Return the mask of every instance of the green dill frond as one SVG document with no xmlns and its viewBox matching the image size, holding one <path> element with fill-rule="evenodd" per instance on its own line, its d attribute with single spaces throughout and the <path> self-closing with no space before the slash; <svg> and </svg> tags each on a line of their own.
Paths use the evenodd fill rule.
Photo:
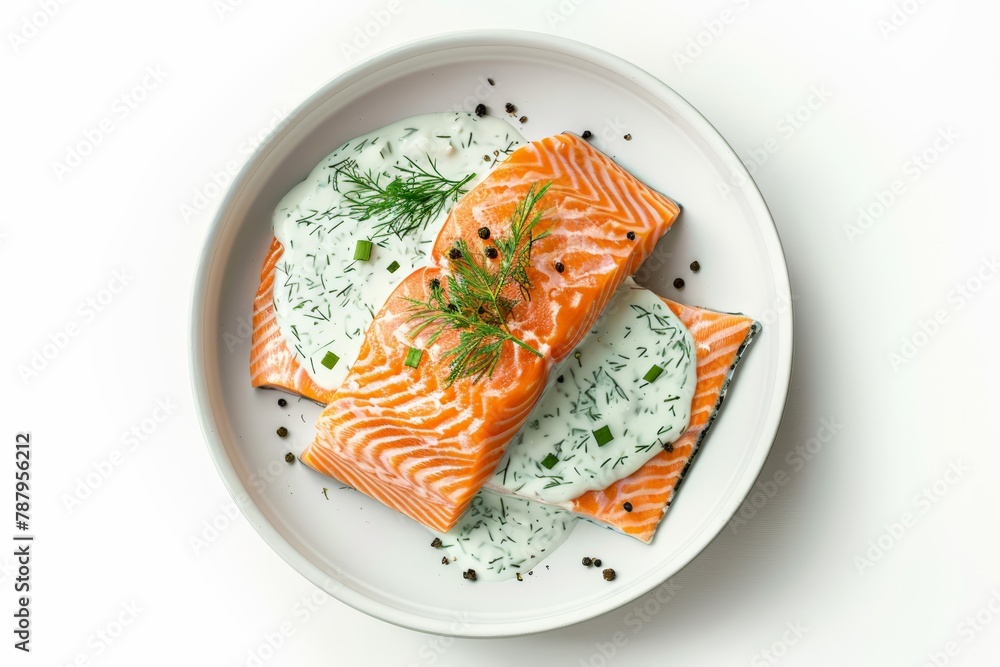
<svg viewBox="0 0 1000 667">
<path fill-rule="evenodd" d="M 394 167 L 401 174 L 390 181 L 387 174 L 369 171 L 361 172 L 353 160 L 346 162 L 337 169 L 335 180 L 339 184 L 339 178 L 352 187 L 341 192 L 347 203 L 346 214 L 360 221 L 375 219 L 373 239 L 394 234 L 400 238 L 423 228 L 443 211 L 445 206 L 457 200 L 466 193 L 466 186 L 477 174 L 470 174 L 459 180 L 448 179 L 441 174 L 433 160 L 428 157 L 429 170 L 407 157 L 408 167 Z"/>
<path fill-rule="evenodd" d="M 494 243 L 499 253 L 498 261 L 492 261 L 471 250 L 464 239 L 458 239 L 453 247 L 455 257 L 449 257 L 451 273 L 446 279 L 446 288 L 438 282 L 431 285 L 427 301 L 407 299 L 411 304 L 411 320 L 417 323 L 410 333 L 413 338 L 432 328 L 427 345 L 433 344 L 446 329 L 460 332 L 457 344 L 443 356 L 449 361 L 450 372 L 446 383 L 450 385 L 458 379 L 470 377 L 476 382 L 485 376 L 491 376 L 501 358 L 504 345 L 508 340 L 541 358 L 542 354 L 513 335 L 507 325 L 507 321 L 518 301 L 502 294 L 508 285 L 517 284 L 523 300 L 530 300 L 531 283 L 527 271 L 530 264 L 532 243 L 545 235 L 533 236 L 544 212 L 535 209 L 549 188 L 549 183 L 543 185 L 533 184 L 512 215 L 508 235 L 494 239 Z"/>
</svg>

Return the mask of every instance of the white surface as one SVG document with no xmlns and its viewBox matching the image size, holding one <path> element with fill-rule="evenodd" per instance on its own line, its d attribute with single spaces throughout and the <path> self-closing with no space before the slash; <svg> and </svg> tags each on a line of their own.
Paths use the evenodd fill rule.
<svg viewBox="0 0 1000 667">
<path fill-rule="evenodd" d="M 696 475 L 690 475 L 651 547 L 592 525 L 581 525 L 529 582 L 471 586 L 427 548 L 428 534 L 422 527 L 302 466 L 289 467 L 281 462 L 286 450 L 298 454 L 312 441 L 317 410 L 306 401 L 279 410 L 276 395 L 248 388 L 249 342 L 234 343 L 225 333 L 228 323 L 246 317 L 258 285 L 259 265 L 270 244 L 272 212 L 278 200 L 314 166 L 318 157 L 357 135 L 392 122 L 399 104 L 409 104 L 415 113 L 445 107 L 490 76 L 493 109 L 512 99 L 532 120 L 518 127 L 528 139 L 539 139 L 567 128 L 597 127 L 603 119 L 619 118 L 633 138 L 611 135 L 591 140 L 655 189 L 675 196 L 685 208 L 674 232 L 657 247 L 637 275 L 658 293 L 723 310 L 742 310 L 761 318 L 789 292 L 784 257 L 765 204 L 733 153 L 701 115 L 659 82 L 619 59 L 574 42 L 520 32 L 491 31 L 427 40 L 376 58 L 328 85 L 290 114 L 279 131 L 265 142 L 233 183 L 212 226 L 199 269 L 192 320 L 193 374 L 213 460 L 249 520 L 284 559 L 317 585 L 353 607 L 411 629 L 469 636 L 507 636 L 541 631 L 588 619 L 637 599 L 690 562 L 727 523 L 754 482 L 772 444 L 787 393 L 792 351 L 790 312 L 786 311 L 767 324 L 741 368 L 732 395 L 714 426 Z M 594 552 L 621 574 L 611 586 L 573 563 Z M 713 186 L 738 173 L 746 184 L 720 200 Z M 281 475 L 280 483 L 255 484 L 254 471 L 272 468 Z M 271 431 L 290 420 L 290 443 L 279 442 Z M 690 286 L 681 295 L 669 285 L 677 274 L 687 275 Z M 585 108 L 564 108 L 560 101 L 573 95 L 589 101 Z M 685 268 L 696 256 L 707 268 L 696 277 Z M 457 617 L 464 623 L 460 632 L 452 628 Z"/>
<path fill-rule="evenodd" d="M 272 552 L 230 505 L 197 427 L 186 367 L 186 310 L 197 254 L 219 196 L 211 191 L 213 173 L 239 168 L 256 136 L 303 98 L 350 65 L 341 48 L 385 3 L 242 3 L 221 18 L 206 0 L 157 6 L 120 2 L 68 3 L 15 54 L 7 38 L 2 52 L 4 89 L 18 93 L 3 109 L 7 214 L 1 221 L 0 262 L 10 298 L 1 420 L 5 440 L 28 428 L 35 437 L 35 652 L 26 658 L 3 646 L 4 664 L 174 664 L 241 665 L 269 639 L 281 645 L 264 664 L 582 664 L 772 664 L 760 652 L 775 649 L 784 665 L 925 664 L 930 653 L 950 665 L 988 665 L 1000 651 L 1000 617 L 987 606 L 1000 588 L 998 450 L 991 418 L 997 404 L 995 335 L 1000 283 L 991 279 L 966 300 L 959 293 L 1000 247 L 990 196 L 998 183 L 995 79 L 1000 65 L 994 32 L 998 9 L 984 2 L 926 3 L 885 39 L 877 23 L 892 16 L 893 3 L 846 2 L 834 7 L 792 2 L 657 3 L 657 9 L 617 3 L 506 3 L 502 12 L 451 3 L 407 2 L 364 50 L 365 55 L 444 29 L 503 27 L 552 31 L 614 52 L 660 77 L 704 113 L 751 165 L 767 157 L 755 175 L 777 223 L 789 262 L 796 312 L 795 369 L 786 417 L 744 525 L 733 525 L 657 594 L 579 626 L 518 640 L 450 640 L 395 628 L 321 596 Z M 16 368 L 71 322 L 80 330 L 37 377 L 23 383 Z M 61 182 L 51 164 L 107 117 L 111 133 Z M 69 513 L 60 498 L 119 449 L 122 461 L 81 506 Z M 896 201 L 861 235 L 849 241 L 844 227 L 898 179 Z M 911 360 L 894 371 L 887 358 L 937 313 L 943 322 Z M 950 127 L 958 136 L 926 171 L 909 172 L 906 163 Z M 158 66 L 165 75 L 133 110 L 118 100 Z M 705 30 L 705 21 L 717 28 L 693 63 L 679 68 L 672 57 Z M 39 9 L 36 2 L 16 1 L 4 6 L 5 36 Z M 122 268 L 129 282 L 95 317 L 85 300 L 98 298 Z M 108 646 L 96 634 L 109 626 L 134 602 L 142 611 Z M 0 557 L 0 613 L 8 618 L 13 602 L 9 556 Z M 834 420 L 837 432 L 806 461 L 793 452 L 821 433 L 822 419 Z M 889 551 L 860 575 L 854 561 L 881 538 Z M 195 555 L 189 541 L 208 521 L 224 527 Z M 783 119 L 809 101 L 812 89 L 825 92 L 797 128 Z M 11 498 L 12 455 L 0 465 L 0 498 Z M 162 423 L 149 422 L 159 401 L 176 406 Z M 933 503 L 918 496 L 936 484 L 942 496 Z M 897 540 L 885 531 L 911 515 Z M 946 482 L 952 460 L 969 468 Z M 180 205 L 200 208 L 185 222 Z M 124 433 L 145 426 L 142 442 Z M 192 200 L 208 188 L 207 204 Z"/>
</svg>

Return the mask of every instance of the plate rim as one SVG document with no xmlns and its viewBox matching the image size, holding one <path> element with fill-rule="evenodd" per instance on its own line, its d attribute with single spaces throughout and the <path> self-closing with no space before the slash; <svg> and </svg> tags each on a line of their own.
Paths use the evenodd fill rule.
<svg viewBox="0 0 1000 667">
<path fill-rule="evenodd" d="M 296 123 L 333 94 L 401 60 L 438 51 L 467 47 L 504 46 L 535 48 L 582 60 L 625 77 L 675 110 L 696 128 L 700 137 L 717 153 L 728 169 L 744 178 L 746 200 L 762 231 L 776 291 L 791 295 L 787 264 L 778 230 L 762 193 L 736 152 L 706 117 L 676 91 L 646 70 L 608 51 L 568 38 L 535 31 L 496 29 L 445 32 L 412 40 L 364 59 L 327 82 L 302 101 L 258 147 L 239 171 L 214 213 L 203 242 L 191 295 L 189 341 L 190 359 L 189 368 L 198 418 L 211 458 L 229 494 L 256 532 L 286 563 L 321 590 L 363 613 L 402 627 L 423 632 L 458 637 L 509 637 L 534 634 L 565 627 L 609 613 L 643 596 L 684 569 L 720 534 L 752 490 L 771 451 L 786 408 L 792 368 L 794 305 L 789 297 L 787 316 L 768 326 L 778 328 L 777 367 L 775 378 L 775 406 L 765 420 L 758 443 L 736 487 L 715 517 L 727 517 L 716 525 L 710 523 L 695 535 L 684 561 L 672 571 L 626 593 L 547 617 L 544 621 L 464 622 L 462 632 L 455 632 L 455 622 L 421 616 L 378 601 L 336 581 L 292 545 L 267 518 L 255 502 L 240 502 L 239 498 L 251 498 L 215 426 L 213 403 L 208 385 L 205 326 L 208 289 L 216 252 L 224 235 L 229 212 L 266 156 L 286 137 Z"/>
</svg>

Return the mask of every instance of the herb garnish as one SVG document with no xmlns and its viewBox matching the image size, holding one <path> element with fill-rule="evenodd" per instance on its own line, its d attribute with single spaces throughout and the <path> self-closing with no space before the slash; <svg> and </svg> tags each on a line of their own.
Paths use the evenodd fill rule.
<svg viewBox="0 0 1000 667">
<path fill-rule="evenodd" d="M 417 368 L 422 357 L 423 351 L 413 347 L 409 347 L 403 364 L 412 368 Z"/>
<path fill-rule="evenodd" d="M 328 369 L 332 370 L 339 360 L 338 356 L 329 351 L 327 351 L 324 357 L 321 361 L 321 364 Z"/>
<path fill-rule="evenodd" d="M 609 426 L 606 425 L 592 432 L 598 445 L 600 448 L 614 439 Z"/>
<path fill-rule="evenodd" d="M 428 222 L 438 216 L 449 202 L 457 201 L 466 191 L 465 187 L 475 176 L 474 172 L 459 180 L 448 179 L 438 170 L 434 161 L 428 157 L 429 171 L 407 156 L 408 167 L 398 166 L 394 168 L 403 174 L 383 185 L 383 179 L 387 174 L 368 171 L 360 172 L 355 161 L 350 161 L 337 171 L 337 176 L 354 187 L 342 193 L 347 203 L 346 213 L 361 222 L 375 217 L 375 237 L 393 234 L 400 238 L 426 226 Z"/>
<path fill-rule="evenodd" d="M 534 242 L 546 236 L 547 232 L 536 235 L 532 234 L 543 217 L 543 212 L 534 210 L 552 183 L 533 184 L 511 216 L 509 234 L 503 238 L 495 237 L 494 242 L 500 256 L 498 262 L 482 263 L 479 254 L 472 251 L 464 239 L 458 240 L 449 256 L 449 263 L 452 273 L 446 279 L 446 288 L 438 281 L 431 281 L 429 298 L 425 301 L 411 299 L 412 320 L 418 322 L 409 335 L 414 338 L 430 326 L 435 328 L 425 345 L 432 345 L 448 328 L 459 331 L 459 341 L 454 348 L 445 353 L 444 358 L 450 358 L 450 372 L 446 381 L 449 386 L 459 379 L 469 377 L 475 382 L 492 373 L 500 360 L 504 343 L 508 340 L 541 358 L 541 353 L 512 334 L 507 325 L 507 319 L 519 301 L 502 295 L 506 288 L 516 283 L 523 300 L 530 301 L 531 282 L 527 270 L 531 263 L 531 249 Z"/>
</svg>

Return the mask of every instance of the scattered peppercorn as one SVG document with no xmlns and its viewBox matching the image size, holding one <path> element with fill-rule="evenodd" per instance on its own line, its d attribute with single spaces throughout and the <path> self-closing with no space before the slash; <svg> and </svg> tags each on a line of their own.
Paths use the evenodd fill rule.
<svg viewBox="0 0 1000 667">
<path fill-rule="evenodd" d="M 477 576 L 475 570 L 471 568 L 464 572 L 463 573 L 463 578 L 472 581 L 477 581 Z"/>
<path fill-rule="evenodd" d="M 295 456 L 291 452 L 287 452 L 284 458 L 286 462 L 292 464 L 295 460 Z"/>
<path fill-rule="evenodd" d="M 593 559 L 593 565 L 596 567 L 601 567 L 602 563 L 601 559 L 597 558 Z"/>
<path fill-rule="evenodd" d="M 475 113 L 478 117 L 482 117 L 486 114 L 487 110 L 486 106 L 480 102 L 475 108 Z"/>
<path fill-rule="evenodd" d="M 455 304 L 451 303 L 447 305 L 447 307 L 449 311 L 453 312 L 457 312 L 458 308 Z"/>
<path fill-rule="evenodd" d="M 489 85 L 494 86 L 495 84 L 494 80 L 492 78 L 488 78 L 487 80 L 489 84 Z"/>
<path fill-rule="evenodd" d="M 508 101 L 505 105 L 505 109 L 508 113 L 512 113 L 512 114 L 516 112 L 516 106 L 509 102 Z"/>
<path fill-rule="evenodd" d="M 490 239 L 491 233 L 488 227 L 482 226 L 484 227 L 479 228 L 478 233 L 479 238 L 485 240 Z"/>
<path fill-rule="evenodd" d="M 676 278 L 673 282 L 673 284 L 674 288 L 679 289 L 683 289 L 683 288 L 685 284 L 683 279 L 681 278 Z"/>
<path fill-rule="evenodd" d="M 486 248 L 485 253 L 486 257 L 491 258 L 489 259 L 494 259 L 498 257 L 498 252 L 496 248 L 492 246 Z"/>
<path fill-rule="evenodd" d="M 286 407 L 287 403 L 286 399 L 282 398 L 279 398 L 277 402 L 280 408 L 281 407 Z"/>
<path fill-rule="evenodd" d="M 589 130 L 584 130 L 581 136 L 582 136 L 583 139 L 588 140 L 593 136 L 591 131 Z"/>
<path fill-rule="evenodd" d="M 613 581 L 616 577 L 616 573 L 614 569 L 609 568 L 603 570 L 602 574 L 604 579 L 608 581 Z"/>
<path fill-rule="evenodd" d="M 698 261 L 694 261 L 690 264 L 690 268 L 692 272 L 698 272 L 700 269 L 700 264 Z"/>
<path fill-rule="evenodd" d="M 592 564 L 592 559 L 589 557 L 586 557 L 586 556 L 582 558 L 582 564 L 587 567 L 591 566 Z"/>
<path fill-rule="evenodd" d="M 519 119 L 519 122 L 523 124 L 524 123 L 526 123 L 528 119 L 527 116 L 522 115 Z"/>
<path fill-rule="evenodd" d="M 624 511 L 628 512 L 632 512 L 633 508 L 632 504 L 629 502 L 624 502 L 623 507 Z"/>
<path fill-rule="evenodd" d="M 664 446 L 664 450 L 669 453 L 674 451 L 674 447 L 672 443 L 666 443 Z"/>
<path fill-rule="evenodd" d="M 624 139 L 627 141 L 631 141 L 632 137 L 633 136 L 629 133 L 624 135 Z"/>
<path fill-rule="evenodd" d="M 565 269 L 564 264 L 561 262 L 556 262 L 555 265 L 555 270 L 559 273 L 563 273 Z"/>
<path fill-rule="evenodd" d="M 288 430 L 286 427 L 282 426 L 276 430 L 276 432 L 278 436 L 283 438 L 287 436 L 288 434 Z"/>
<path fill-rule="evenodd" d="M 440 548 L 443 544 L 440 538 L 436 537 L 431 541 L 431 546 L 435 548 Z"/>
<path fill-rule="evenodd" d="M 436 289 L 440 287 L 441 285 L 440 280 L 436 278 L 435 278 L 430 281 L 429 285 L 431 289 Z"/>
<path fill-rule="evenodd" d="M 628 231 L 626 237 L 627 235 L 628 240 L 635 240 L 636 236 L 636 234 L 632 231 Z"/>
<path fill-rule="evenodd" d="M 561 375 L 557 377 L 557 382 L 562 383 L 564 382 L 564 377 L 565 376 Z"/>
<path fill-rule="evenodd" d="M 450 563 L 450 562 L 446 555 L 445 557 L 442 557 L 441 563 L 446 565 Z"/>
<path fill-rule="evenodd" d="M 462 253 L 460 249 L 456 247 L 454 247 L 449 250 L 448 257 L 453 260 L 457 260 L 462 257 Z"/>
</svg>

